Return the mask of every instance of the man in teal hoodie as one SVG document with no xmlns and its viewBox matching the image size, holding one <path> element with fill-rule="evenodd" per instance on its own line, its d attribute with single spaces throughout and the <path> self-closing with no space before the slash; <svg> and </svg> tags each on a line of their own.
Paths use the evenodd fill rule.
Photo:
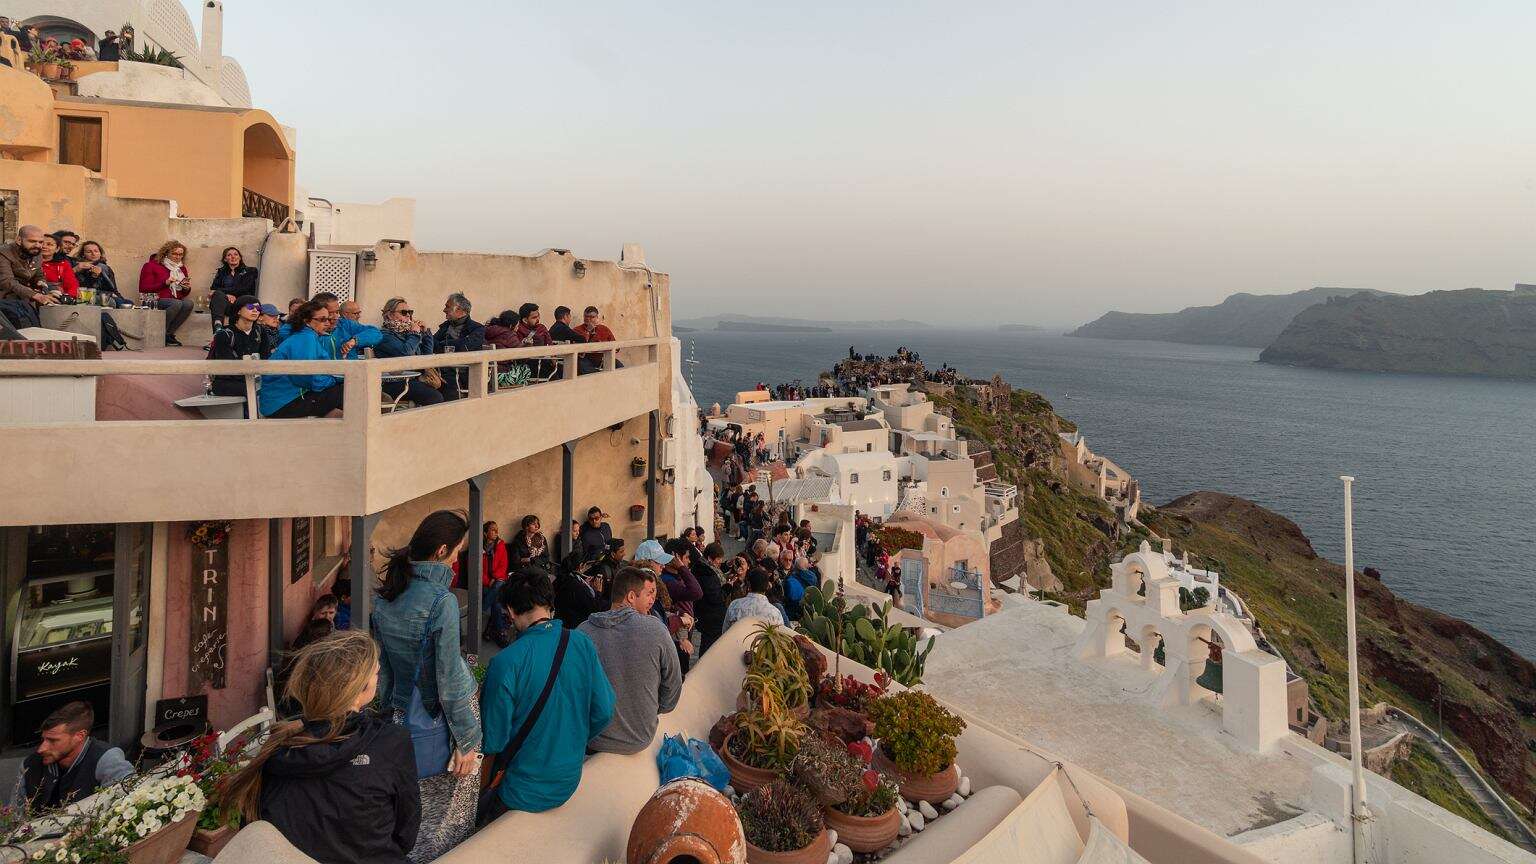
<svg viewBox="0 0 1536 864">
<path fill-rule="evenodd" d="M 322 417 L 343 406 L 343 379 L 330 375 L 296 375 L 270 374 L 262 376 L 258 402 L 262 417 L 277 418 Z M 298 327 L 270 356 L 269 360 L 333 360 L 333 355 L 321 342 L 321 335 L 330 328 L 330 313 L 322 303 L 312 301 L 301 306 L 294 314 Z"/>
<path fill-rule="evenodd" d="M 362 349 L 374 347 L 382 340 L 382 332 L 379 328 L 363 324 L 352 318 L 342 315 L 342 304 L 334 293 L 322 292 L 315 295 L 311 300 L 324 304 L 331 319 L 330 330 L 321 335 L 321 343 L 331 350 L 333 359 L 360 359 Z M 349 341 L 353 345 L 344 352 L 340 349 Z"/>
<path fill-rule="evenodd" d="M 538 812 L 558 807 L 569 799 L 579 784 L 588 741 L 603 732 L 613 718 L 615 697 L 592 641 L 582 632 L 572 631 L 550 696 L 528 735 L 508 763 L 498 789 L 498 799 L 505 809 Z M 507 581 L 498 600 L 508 611 L 519 638 L 492 660 L 482 690 L 483 753 L 488 760 L 505 749 L 524 723 L 548 681 L 562 632 L 562 623 L 553 615 L 554 589 L 549 577 L 539 575 Z"/>
</svg>

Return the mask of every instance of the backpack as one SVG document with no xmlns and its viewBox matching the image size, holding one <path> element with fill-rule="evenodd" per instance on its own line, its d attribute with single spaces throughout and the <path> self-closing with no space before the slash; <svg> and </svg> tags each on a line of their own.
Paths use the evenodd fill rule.
<svg viewBox="0 0 1536 864">
<path fill-rule="evenodd" d="M 101 335 L 102 347 L 109 347 L 117 351 L 127 350 L 128 347 L 123 335 L 110 314 L 101 312 Z"/>
</svg>

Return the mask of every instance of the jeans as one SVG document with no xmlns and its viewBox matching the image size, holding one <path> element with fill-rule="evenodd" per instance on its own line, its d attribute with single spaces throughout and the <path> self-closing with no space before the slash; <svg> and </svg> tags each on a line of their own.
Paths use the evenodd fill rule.
<svg viewBox="0 0 1536 864">
<path fill-rule="evenodd" d="M 3 315 L 10 325 L 17 329 L 40 326 L 40 321 L 36 309 L 31 302 L 24 300 L 7 299 L 0 301 L 0 315 Z"/>
<path fill-rule="evenodd" d="M 482 601 L 482 609 L 490 609 L 491 630 L 496 632 L 505 633 L 510 633 L 510 621 L 505 609 L 498 601 L 499 592 L 506 580 L 497 580 L 492 586 L 483 588 Z"/>
<path fill-rule="evenodd" d="M 167 339 L 173 338 L 178 329 L 192 313 L 193 305 L 190 301 L 183 299 L 169 299 L 161 298 L 156 301 L 156 308 L 167 311 L 166 334 Z"/>
<path fill-rule="evenodd" d="M 419 407 L 438 404 L 444 401 L 444 394 L 417 379 L 411 379 L 407 381 L 396 381 L 386 382 L 383 386 L 383 392 L 392 399 L 400 394 L 403 388 L 405 392 L 404 398 Z"/>
<path fill-rule="evenodd" d="M 310 417 L 324 417 L 333 410 L 341 409 L 343 402 L 343 383 L 338 383 L 322 391 L 307 391 L 268 416 L 272 418 L 283 419 Z"/>
</svg>

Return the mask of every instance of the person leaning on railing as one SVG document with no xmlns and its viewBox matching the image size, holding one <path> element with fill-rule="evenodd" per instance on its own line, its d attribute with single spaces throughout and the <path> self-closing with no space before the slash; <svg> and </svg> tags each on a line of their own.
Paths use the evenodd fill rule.
<svg viewBox="0 0 1536 864">
<path fill-rule="evenodd" d="M 344 382 L 338 377 L 327 374 L 305 375 L 281 374 L 263 374 L 259 398 L 260 413 L 265 417 L 278 418 L 323 417 L 342 406 Z M 296 330 L 271 353 L 271 360 L 331 360 L 332 355 L 321 342 L 321 335 L 328 329 L 330 313 L 322 303 L 311 301 L 300 306 L 294 313 Z"/>
<path fill-rule="evenodd" d="M 387 301 L 382 311 L 382 337 L 374 347 L 375 356 L 381 358 L 432 355 L 434 344 L 432 333 L 425 323 L 414 318 L 415 312 L 405 298 L 395 297 Z M 445 399 L 442 389 L 445 379 L 433 369 L 416 378 L 405 381 L 388 381 L 383 384 L 383 392 L 392 398 L 400 396 L 403 389 L 404 397 L 419 407 L 441 403 Z"/>
</svg>

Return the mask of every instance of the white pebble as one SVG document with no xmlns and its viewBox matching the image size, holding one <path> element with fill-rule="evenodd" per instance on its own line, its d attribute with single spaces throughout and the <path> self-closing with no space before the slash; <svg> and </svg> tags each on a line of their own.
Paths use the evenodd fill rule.
<svg viewBox="0 0 1536 864">
<path fill-rule="evenodd" d="M 911 805 L 904 799 L 899 797 L 896 801 L 896 807 L 898 811 L 904 814 L 908 812 L 911 808 Z"/>
<path fill-rule="evenodd" d="M 839 864 L 852 864 L 854 858 L 854 854 L 848 846 L 841 844 L 834 847 L 833 854 Z"/>
<path fill-rule="evenodd" d="M 890 854 L 900 848 L 901 840 L 893 840 L 891 844 L 883 850 L 883 854 Z"/>
<path fill-rule="evenodd" d="M 944 810 L 951 811 L 957 808 L 965 800 L 957 794 L 945 800 L 941 805 Z"/>
<path fill-rule="evenodd" d="M 732 785 L 728 785 L 725 787 L 724 794 L 729 798 L 735 798 L 737 795 L 736 791 Z"/>
<path fill-rule="evenodd" d="M 913 831 L 921 831 L 925 826 L 926 822 L 925 818 L 921 812 L 916 812 L 908 814 L 909 823 Z"/>
<path fill-rule="evenodd" d="M 829 852 L 827 859 L 827 864 L 841 864 L 839 856 L 834 852 Z"/>
<path fill-rule="evenodd" d="M 958 794 L 964 797 L 969 797 L 972 789 L 970 778 L 962 776 L 959 783 Z"/>
<path fill-rule="evenodd" d="M 930 819 L 937 818 L 938 814 L 937 810 L 928 801 L 919 801 L 918 806 L 919 813 L 925 818 Z"/>
<path fill-rule="evenodd" d="M 827 832 L 829 837 L 829 845 L 835 848 L 838 844 L 838 835 L 835 829 L 827 828 Z"/>
<path fill-rule="evenodd" d="M 907 815 L 903 815 L 898 828 L 898 836 L 906 836 L 912 834 L 912 828 Z"/>
</svg>

